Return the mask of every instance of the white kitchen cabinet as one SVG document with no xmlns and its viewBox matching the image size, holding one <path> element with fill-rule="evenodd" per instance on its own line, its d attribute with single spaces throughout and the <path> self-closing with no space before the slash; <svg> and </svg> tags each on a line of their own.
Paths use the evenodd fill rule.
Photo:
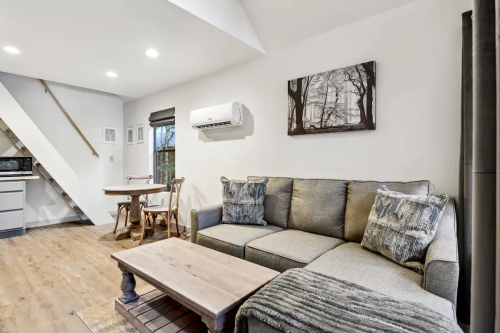
<svg viewBox="0 0 500 333">
<path fill-rule="evenodd" d="M 24 212 L 25 202 L 26 180 L 34 179 L 38 179 L 38 176 L 27 176 L 21 177 L 0 177 L 0 239 L 16 236 L 20 236 L 25 234 L 25 229 Z"/>
</svg>

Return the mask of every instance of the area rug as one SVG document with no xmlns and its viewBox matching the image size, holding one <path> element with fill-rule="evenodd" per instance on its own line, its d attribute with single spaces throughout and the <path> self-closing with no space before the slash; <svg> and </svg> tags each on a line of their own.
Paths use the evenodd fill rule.
<svg viewBox="0 0 500 333">
<path fill-rule="evenodd" d="M 134 333 L 139 332 L 115 310 L 115 298 L 112 299 L 97 305 L 78 312 L 77 313 L 78 316 L 93 333 Z"/>
</svg>

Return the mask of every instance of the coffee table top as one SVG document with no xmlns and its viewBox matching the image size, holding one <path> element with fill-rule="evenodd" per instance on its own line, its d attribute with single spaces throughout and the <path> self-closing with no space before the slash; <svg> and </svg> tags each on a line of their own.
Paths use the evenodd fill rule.
<svg viewBox="0 0 500 333">
<path fill-rule="evenodd" d="M 156 193 L 164 191 L 166 185 L 158 184 L 130 184 L 126 185 L 112 186 L 102 188 L 106 195 L 136 195 L 149 194 Z"/>
<path fill-rule="evenodd" d="M 235 257 L 176 238 L 172 238 L 112 254 L 112 258 L 116 260 L 130 272 L 163 291 L 181 303 L 191 308 L 196 309 L 214 318 L 218 318 L 241 303 L 249 296 L 280 274 L 278 272 Z"/>
</svg>

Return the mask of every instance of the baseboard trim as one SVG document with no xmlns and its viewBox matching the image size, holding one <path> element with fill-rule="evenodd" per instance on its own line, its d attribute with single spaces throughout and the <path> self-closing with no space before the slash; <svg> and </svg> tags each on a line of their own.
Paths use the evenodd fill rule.
<svg viewBox="0 0 500 333">
<path fill-rule="evenodd" d="M 37 221 L 27 222 L 25 224 L 25 229 L 52 225 L 57 224 L 71 222 L 80 222 L 82 221 L 79 216 L 75 215 L 76 216 L 71 216 L 67 217 L 59 218 L 54 219 Z M 114 218 L 116 218 L 117 212 L 115 211 L 108 211 L 110 215 Z"/>
<path fill-rule="evenodd" d="M 57 224 L 69 222 L 79 222 L 81 221 L 80 217 L 76 216 L 71 216 L 69 217 L 60 218 L 54 219 L 37 221 L 27 222 L 25 224 L 25 229 L 52 225 Z"/>
<path fill-rule="evenodd" d="M 25 227 L 26 229 L 46 226 L 63 223 L 72 222 L 81 222 L 80 218 L 77 216 L 72 216 L 68 217 L 54 219 L 38 221 L 28 222 L 25 223 Z M 179 229 L 183 232 L 190 233 L 192 227 L 179 224 Z M 157 223 L 164 225 L 167 223 L 162 219 L 157 219 Z M 112 212 L 108 212 L 116 219 L 116 212 Z M 175 222 L 171 222 L 171 228 L 176 228 Z"/>
</svg>

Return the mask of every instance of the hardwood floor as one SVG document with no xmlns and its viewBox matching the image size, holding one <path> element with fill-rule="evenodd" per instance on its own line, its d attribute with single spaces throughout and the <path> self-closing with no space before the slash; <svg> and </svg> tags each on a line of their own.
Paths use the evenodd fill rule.
<svg viewBox="0 0 500 333">
<path fill-rule="evenodd" d="M 138 246 L 138 242 L 130 239 L 115 241 L 112 233 L 114 224 L 95 226 L 76 222 L 29 229 L 25 236 L 0 240 L 0 333 L 27 332 L 45 333 L 50 332 L 90 332 L 75 313 L 120 295 L 121 273 L 117 266 L 117 262 L 109 258 L 112 253 Z M 145 239 L 146 244 L 166 238 L 166 227 L 158 224 L 155 229 L 155 236 Z M 140 288 L 146 285 L 142 280 L 137 279 L 137 287 Z M 187 239 L 188 235 L 181 233 L 181 238 Z M 175 230 L 172 234 L 176 236 Z"/>
</svg>

